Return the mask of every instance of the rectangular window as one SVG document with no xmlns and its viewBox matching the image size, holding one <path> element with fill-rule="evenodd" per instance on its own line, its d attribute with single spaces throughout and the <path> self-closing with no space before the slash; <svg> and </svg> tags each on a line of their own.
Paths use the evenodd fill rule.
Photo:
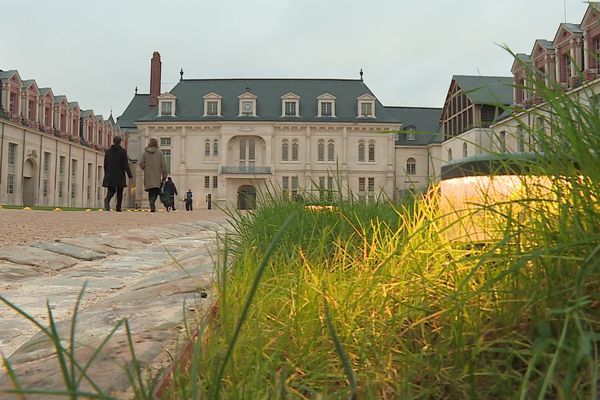
<svg viewBox="0 0 600 400">
<path fill-rule="evenodd" d="M 250 161 L 254 161 L 255 159 L 255 140 L 252 138 L 249 139 L 248 160 Z"/>
<path fill-rule="evenodd" d="M 373 192 L 375 189 L 375 178 L 373 177 L 369 177 L 368 180 L 368 190 L 369 192 Z"/>
<path fill-rule="evenodd" d="M 161 102 L 161 115 L 172 115 L 172 102 L 170 101 L 163 101 L 165 102 Z"/>
<path fill-rule="evenodd" d="M 325 101 L 321 102 L 321 116 L 325 117 L 329 117 L 332 116 L 332 102 L 328 101 Z"/>
<path fill-rule="evenodd" d="M 416 138 L 415 132 L 412 130 L 410 130 L 406 135 L 406 140 L 410 141 L 414 141 Z"/>
<path fill-rule="evenodd" d="M 286 191 L 289 189 L 289 177 L 287 176 L 283 176 L 282 179 L 282 188 L 285 192 Z"/>
<path fill-rule="evenodd" d="M 321 176 L 320 178 L 319 176 L 319 196 L 320 200 L 324 200 L 325 198 L 325 183 L 326 177 Z"/>
<path fill-rule="evenodd" d="M 292 178 L 291 176 L 291 191 L 292 199 L 294 200 L 298 199 L 299 192 L 298 187 L 299 189 L 299 183 L 298 178 L 297 176 L 293 176 Z"/>
<path fill-rule="evenodd" d="M 285 104 L 285 116 L 296 116 L 296 102 L 294 101 L 286 101 Z"/>
<path fill-rule="evenodd" d="M 368 150 L 368 161 L 371 162 L 375 162 L 375 144 L 373 143 L 369 143 Z"/>
<path fill-rule="evenodd" d="M 361 116 L 364 117 L 370 117 L 373 115 L 372 112 L 372 103 L 368 102 L 364 102 L 362 103 L 361 104 Z"/>
<path fill-rule="evenodd" d="M 171 171 L 171 150 L 169 149 L 161 149 L 161 152 L 163 156 L 165 161 L 167 174 L 170 175 Z"/>
<path fill-rule="evenodd" d="M 93 177 L 93 165 L 90 163 L 88 163 L 87 180 L 87 201 L 91 200 L 92 189 Z"/>
<path fill-rule="evenodd" d="M 218 114 L 218 102 L 216 101 L 207 101 L 207 107 L 206 114 L 210 116 L 217 116 Z"/>
<path fill-rule="evenodd" d="M 366 187 L 365 184 L 366 181 L 364 177 L 359 177 L 358 180 L 358 191 L 360 192 L 364 192 Z"/>
<path fill-rule="evenodd" d="M 213 176 L 212 179 L 213 183 L 212 187 L 215 189 L 218 188 L 218 176 Z"/>
<path fill-rule="evenodd" d="M 219 143 L 217 139 L 216 138 L 213 142 L 213 156 L 218 156 L 219 154 Z"/>
<path fill-rule="evenodd" d="M 170 147 L 171 145 L 171 138 L 169 137 L 161 137 L 160 140 L 160 146 L 163 147 Z"/>
<path fill-rule="evenodd" d="M 246 158 L 246 140 L 242 139 L 241 141 L 240 139 L 239 150 L 239 158 L 240 162 L 245 162 Z"/>
<path fill-rule="evenodd" d="M 71 181 L 70 196 L 71 200 L 75 200 L 76 199 L 77 189 L 76 180 L 77 182 L 77 160 L 72 159 L 71 164 Z"/>
<path fill-rule="evenodd" d="M 8 194 L 12 194 L 14 193 L 15 181 L 15 175 L 10 173 L 7 176 L 7 192 Z"/>
<path fill-rule="evenodd" d="M 318 143 L 317 156 L 317 160 L 320 161 L 324 161 L 324 157 L 325 145 L 323 141 L 321 141 Z"/>
<path fill-rule="evenodd" d="M 44 172 L 46 176 L 50 169 L 51 157 L 51 153 L 47 152 L 44 152 L 43 165 L 43 172 Z"/>
<path fill-rule="evenodd" d="M 9 143 L 8 152 L 8 165 L 11 166 L 15 166 L 16 164 L 17 144 L 13 143 Z"/>
<path fill-rule="evenodd" d="M 210 187 L 210 176 L 204 176 L 204 185 L 205 189 L 209 189 Z"/>
<path fill-rule="evenodd" d="M 299 153 L 299 146 L 297 141 L 292 141 L 292 161 L 298 161 Z"/>
<path fill-rule="evenodd" d="M 45 198 L 49 197 L 48 196 L 49 187 L 49 183 L 47 179 L 44 179 L 42 183 L 42 196 Z"/>
</svg>

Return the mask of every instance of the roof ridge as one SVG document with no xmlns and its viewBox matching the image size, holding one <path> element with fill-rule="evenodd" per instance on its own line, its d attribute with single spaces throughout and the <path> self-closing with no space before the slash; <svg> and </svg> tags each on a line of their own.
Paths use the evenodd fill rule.
<svg viewBox="0 0 600 400">
<path fill-rule="evenodd" d="M 422 106 L 397 106 L 391 105 L 393 106 L 384 106 L 384 108 L 394 108 L 413 109 L 428 109 L 441 110 L 444 108 L 440 107 Z"/>
<path fill-rule="evenodd" d="M 192 79 L 183 79 L 179 82 L 184 82 L 189 81 L 187 82 L 200 81 L 212 81 L 235 80 L 242 80 L 240 81 L 247 80 L 303 80 L 326 81 L 324 80 L 333 81 L 352 81 L 365 82 L 358 78 L 354 79 L 348 78 L 194 78 Z"/>
</svg>

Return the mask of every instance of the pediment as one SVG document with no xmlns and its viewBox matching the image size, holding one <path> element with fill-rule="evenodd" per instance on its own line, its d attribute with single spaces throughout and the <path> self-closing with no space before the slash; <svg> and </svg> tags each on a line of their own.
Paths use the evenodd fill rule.
<svg viewBox="0 0 600 400">
<path fill-rule="evenodd" d="M 513 74 L 517 71 L 521 69 L 526 65 L 529 63 L 530 57 L 529 55 L 522 53 L 520 53 L 515 55 L 513 63 L 511 67 L 511 71 Z"/>
<path fill-rule="evenodd" d="M 567 28 L 564 23 L 561 23 L 555 35 L 553 42 L 553 44 L 558 45 L 556 44 L 561 43 L 566 40 L 573 36 L 579 37 L 583 36 L 580 34 L 576 34 L 572 32 L 568 29 Z"/>
<path fill-rule="evenodd" d="M 29 80 L 23 82 L 23 89 L 25 89 L 33 93 L 39 93 L 39 89 L 35 81 L 36 80 Z"/>
<path fill-rule="evenodd" d="M 377 99 L 372 95 L 368 93 L 366 93 L 362 95 L 358 97 L 357 96 L 357 100 L 366 100 L 373 101 Z"/>
<path fill-rule="evenodd" d="M 336 98 L 335 96 L 327 92 L 317 97 L 317 99 L 322 100 L 335 100 Z"/>
<path fill-rule="evenodd" d="M 176 96 L 168 92 L 166 92 L 162 94 L 158 96 L 157 95 L 157 99 L 164 100 L 176 100 L 177 98 Z"/>
<path fill-rule="evenodd" d="M 282 96 L 281 95 L 281 99 L 288 99 L 295 100 L 299 100 L 302 98 L 294 93 L 291 92 L 286 94 Z"/>
<path fill-rule="evenodd" d="M 247 91 L 245 92 L 239 96 L 237 97 L 240 99 L 257 99 L 257 96 L 253 94 L 250 92 Z"/>
<path fill-rule="evenodd" d="M 222 99 L 222 96 L 214 92 L 211 92 L 203 96 L 204 99 Z"/>
<path fill-rule="evenodd" d="M 600 17 L 599 6 L 592 3 L 588 6 L 580 25 L 582 28 L 586 28 L 598 23 Z"/>
</svg>

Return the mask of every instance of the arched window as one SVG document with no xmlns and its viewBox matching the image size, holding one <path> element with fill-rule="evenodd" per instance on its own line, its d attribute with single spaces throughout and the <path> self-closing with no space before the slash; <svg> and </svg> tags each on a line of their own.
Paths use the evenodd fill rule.
<svg viewBox="0 0 600 400">
<path fill-rule="evenodd" d="M 323 140 L 319 140 L 318 143 L 317 156 L 317 160 L 320 161 L 324 161 L 324 159 L 325 145 Z"/>
<path fill-rule="evenodd" d="M 464 142 L 463 145 L 463 158 L 467 158 L 468 156 L 468 146 L 466 142 Z"/>
<path fill-rule="evenodd" d="M 213 142 L 213 156 L 218 156 L 219 154 L 219 146 L 218 141 L 216 138 Z"/>
<path fill-rule="evenodd" d="M 210 149 L 211 151 L 210 140 L 208 139 L 206 139 L 205 144 L 205 150 L 204 152 L 206 157 L 210 157 Z"/>
<path fill-rule="evenodd" d="M 335 145 L 333 140 L 329 140 L 327 146 L 327 157 L 328 161 L 335 161 Z"/>
<path fill-rule="evenodd" d="M 362 141 L 360 141 L 358 147 L 358 161 L 361 162 L 365 162 L 365 143 Z"/>
<path fill-rule="evenodd" d="M 453 160 L 452 153 L 452 149 L 448 149 L 447 154 L 447 158 L 448 162 L 452 162 Z"/>
<path fill-rule="evenodd" d="M 412 158 L 407 159 L 406 162 L 406 175 L 416 175 L 417 173 L 417 163 L 414 158 L 410 157 Z"/>
<path fill-rule="evenodd" d="M 288 161 L 288 150 L 289 146 L 288 141 L 289 140 L 285 139 L 283 140 L 282 141 L 282 150 L 281 148 L 282 154 L 282 161 Z"/>
<path fill-rule="evenodd" d="M 375 162 L 375 143 L 372 141 L 370 141 L 368 147 L 368 161 L 371 162 Z"/>
<path fill-rule="evenodd" d="M 292 161 L 298 161 L 299 155 L 299 147 L 298 140 L 293 140 L 292 143 Z"/>
</svg>

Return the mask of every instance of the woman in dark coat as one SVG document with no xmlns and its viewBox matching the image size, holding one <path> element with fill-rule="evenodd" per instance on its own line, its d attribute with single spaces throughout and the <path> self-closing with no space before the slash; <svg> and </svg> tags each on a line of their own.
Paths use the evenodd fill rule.
<svg viewBox="0 0 600 400">
<path fill-rule="evenodd" d="M 130 169 L 127 151 L 120 146 L 121 140 L 121 136 L 115 136 L 113 140 L 113 145 L 105 151 L 104 166 L 104 172 L 103 187 L 107 187 L 107 194 L 104 200 L 104 210 L 110 211 L 110 201 L 116 192 L 116 211 L 121 213 L 122 207 L 123 189 L 127 186 L 125 174 L 131 179 L 133 176 Z"/>
</svg>

